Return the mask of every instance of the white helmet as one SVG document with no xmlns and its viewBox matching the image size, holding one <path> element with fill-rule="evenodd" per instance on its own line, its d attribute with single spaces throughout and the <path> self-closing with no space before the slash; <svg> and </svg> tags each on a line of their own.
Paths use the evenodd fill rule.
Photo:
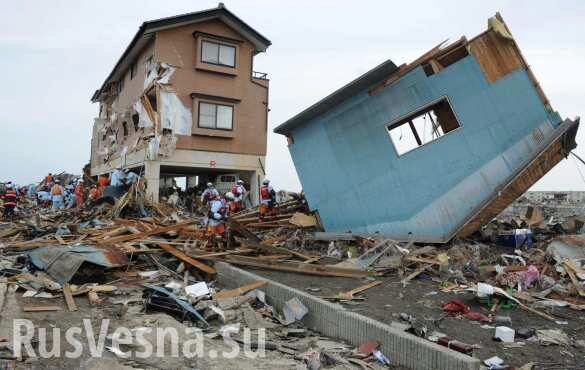
<svg viewBox="0 0 585 370">
<path fill-rule="evenodd" d="M 11 183 L 7 183 L 6 186 L 7 189 L 12 189 L 13 185 Z"/>
<path fill-rule="evenodd" d="M 237 184 L 241 185 L 244 184 L 244 181 L 240 179 L 238 181 L 237 179 Z"/>
<path fill-rule="evenodd" d="M 80 179 L 76 182 L 79 183 L 83 183 L 84 182 L 83 179 Z"/>
<path fill-rule="evenodd" d="M 209 188 L 210 188 L 214 187 L 213 183 L 209 182 L 207 184 L 208 189 Z"/>
<path fill-rule="evenodd" d="M 232 192 L 228 192 L 225 194 L 225 198 L 229 200 L 234 200 L 235 198 L 233 193 Z"/>
<path fill-rule="evenodd" d="M 270 180 L 268 179 L 264 179 L 263 182 L 264 185 L 268 185 L 270 182 Z"/>
</svg>

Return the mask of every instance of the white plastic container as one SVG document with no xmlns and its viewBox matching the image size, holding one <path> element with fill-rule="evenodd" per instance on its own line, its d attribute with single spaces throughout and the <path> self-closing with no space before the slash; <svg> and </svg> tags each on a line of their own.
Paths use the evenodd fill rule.
<svg viewBox="0 0 585 370">
<path fill-rule="evenodd" d="M 500 327 L 496 327 L 495 334 L 495 338 L 497 338 L 506 343 L 513 343 L 514 341 L 515 334 L 515 330 L 511 328 L 503 326 L 498 326 Z"/>
</svg>

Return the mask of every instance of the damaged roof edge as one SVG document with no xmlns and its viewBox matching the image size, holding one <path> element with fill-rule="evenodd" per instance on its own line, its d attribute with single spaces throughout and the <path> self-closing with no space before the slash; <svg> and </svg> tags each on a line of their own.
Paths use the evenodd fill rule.
<svg viewBox="0 0 585 370">
<path fill-rule="evenodd" d="M 90 101 L 94 102 L 106 85 L 113 77 L 119 69 L 123 62 L 136 46 L 141 37 L 146 35 L 150 31 L 155 31 L 162 28 L 178 25 L 188 22 L 193 22 L 206 20 L 216 18 L 223 16 L 231 20 L 236 24 L 229 25 L 239 27 L 246 33 L 257 40 L 258 44 L 262 46 L 260 51 L 265 51 L 271 45 L 271 41 L 265 37 L 225 7 L 223 3 L 219 3 L 217 7 L 200 11 L 194 12 L 168 17 L 143 22 L 134 36 L 99 89 L 92 95 Z"/>
<path fill-rule="evenodd" d="M 322 114 L 362 91 L 381 81 L 396 70 L 397 66 L 389 59 L 342 87 L 293 117 L 275 128 L 274 132 L 279 134 L 286 135 L 293 129 L 301 124 Z"/>
</svg>

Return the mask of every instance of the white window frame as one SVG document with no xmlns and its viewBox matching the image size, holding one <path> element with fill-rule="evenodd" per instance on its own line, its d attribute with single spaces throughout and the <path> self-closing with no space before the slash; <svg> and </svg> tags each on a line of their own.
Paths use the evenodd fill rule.
<svg viewBox="0 0 585 370">
<path fill-rule="evenodd" d="M 201 41 L 200 59 L 202 63 L 206 63 L 220 66 L 234 68 L 236 67 L 237 49 L 236 45 L 232 45 L 206 40 Z M 204 52 L 203 52 L 205 44 L 211 45 L 217 47 L 217 54 L 215 59 L 205 58 Z M 231 64 L 222 63 L 221 59 L 222 53 L 221 54 L 222 49 L 225 50 L 229 49 L 233 50 L 233 60 Z"/>
<path fill-rule="evenodd" d="M 198 101 L 198 128 L 216 130 L 233 131 L 234 125 L 234 106 L 232 105 L 203 101 Z M 201 116 L 202 108 L 201 110 L 203 104 L 214 106 L 215 110 L 214 121 L 214 127 L 204 126 L 201 125 Z M 230 128 L 218 127 L 218 122 L 219 112 L 220 108 L 229 108 L 231 111 L 231 117 Z"/>
</svg>

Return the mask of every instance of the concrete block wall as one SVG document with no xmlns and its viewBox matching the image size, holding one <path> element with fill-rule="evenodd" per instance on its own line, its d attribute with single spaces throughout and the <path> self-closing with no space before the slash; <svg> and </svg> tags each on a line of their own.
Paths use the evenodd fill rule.
<svg viewBox="0 0 585 370">
<path fill-rule="evenodd" d="M 330 337 L 341 339 L 356 346 L 368 340 L 377 340 L 381 345 L 381 351 L 391 360 L 392 364 L 404 366 L 416 370 L 478 370 L 480 366 L 479 360 L 393 328 L 388 325 L 372 319 L 346 310 L 341 306 L 310 295 L 306 293 L 219 261 L 216 265 L 219 283 L 225 286 L 234 287 L 260 280 L 268 280 L 268 284 L 261 289 L 266 292 L 269 302 L 276 310 L 281 310 L 285 302 L 292 298 L 297 297 L 308 308 L 309 312 L 302 321 L 304 325 Z"/>
</svg>

